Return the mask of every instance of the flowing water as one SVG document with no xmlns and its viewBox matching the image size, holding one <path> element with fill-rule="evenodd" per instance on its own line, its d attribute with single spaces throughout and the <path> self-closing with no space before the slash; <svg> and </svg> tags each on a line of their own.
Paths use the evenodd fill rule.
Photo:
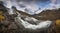
<svg viewBox="0 0 60 33">
<path fill-rule="evenodd" d="M 41 28 L 46 28 L 49 27 L 51 25 L 52 21 L 49 21 L 49 20 L 38 23 L 37 25 L 34 25 L 27 22 L 28 22 L 23 20 L 23 19 L 21 19 L 21 16 L 19 12 L 16 13 L 19 15 L 17 17 L 18 22 L 21 22 L 21 23 L 25 28 L 29 28 L 29 29 L 41 29 Z M 19 6 L 19 2 L 17 2 L 17 0 L 7 0 L 2 2 L 4 2 L 4 6 L 10 9 L 8 10 L 9 14 L 14 14 L 13 9 L 12 9 L 12 6 L 15 6 L 17 8 L 17 10 L 22 10 L 22 12 L 24 12 L 24 10 L 23 10 L 24 8 L 22 9 L 20 8 L 20 6 Z M 35 13 L 38 14 L 38 12 L 40 13 L 41 12 L 47 8 L 43 8 L 42 10 L 40 10 Z M 55 4 L 56 0 L 51 0 L 53 4 Z M 33 7 L 30 7 L 30 6 L 28 7 L 33 8 Z M 53 5 L 54 7 L 57 7 Z M 53 8 L 51 8 L 52 10 Z M 31 9 L 28 9 L 31 10 Z M 32 11 L 29 11 L 32 12 Z M 34 11 L 33 14 L 34 14 Z M 22 2 L 21 2 L 22 3 Z M 49 9 L 50 9 L 50 8 Z M 32 14 L 32 13 L 31 14 Z"/>
</svg>

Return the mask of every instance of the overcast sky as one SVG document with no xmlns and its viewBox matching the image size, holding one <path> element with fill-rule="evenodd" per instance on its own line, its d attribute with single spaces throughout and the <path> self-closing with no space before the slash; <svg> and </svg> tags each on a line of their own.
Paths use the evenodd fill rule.
<svg viewBox="0 0 60 33">
<path fill-rule="evenodd" d="M 45 10 L 43 9 L 48 8 L 52 9 L 54 7 L 50 7 L 53 6 L 51 5 L 58 6 L 60 7 L 60 0 L 7 0 L 5 1 L 6 0 L 2 1 L 4 2 L 4 5 L 8 8 L 12 8 L 10 7 L 14 6 L 19 10 L 25 11 L 23 10 L 28 9 L 29 13 L 31 10 L 31 14 L 32 13 L 38 10 L 40 11 Z M 55 3 L 55 4 L 54 5 L 54 3 Z M 58 8 L 58 7 L 57 6 L 57 8 Z M 40 7 L 40 10 L 39 9 Z"/>
</svg>

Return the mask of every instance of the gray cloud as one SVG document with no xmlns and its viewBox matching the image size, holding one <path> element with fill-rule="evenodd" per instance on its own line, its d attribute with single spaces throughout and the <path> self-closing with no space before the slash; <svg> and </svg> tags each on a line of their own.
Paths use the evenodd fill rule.
<svg viewBox="0 0 60 33">
<path fill-rule="evenodd" d="M 29 2 L 33 1 L 40 2 L 44 2 L 49 1 L 51 0 L 16 0 L 19 1 Z"/>
</svg>

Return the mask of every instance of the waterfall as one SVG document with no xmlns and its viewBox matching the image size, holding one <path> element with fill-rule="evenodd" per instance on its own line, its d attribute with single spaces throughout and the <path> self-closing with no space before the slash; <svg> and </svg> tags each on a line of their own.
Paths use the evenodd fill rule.
<svg viewBox="0 0 60 33">
<path fill-rule="evenodd" d="M 47 21 L 43 21 L 39 23 L 36 25 L 31 24 L 26 21 L 25 22 L 22 18 L 21 20 L 21 14 L 19 12 L 15 12 L 19 15 L 15 18 L 18 18 L 16 20 L 20 23 L 26 28 L 30 29 L 34 29 L 35 30 L 36 29 L 47 28 L 51 25 L 52 21 L 48 20 Z M 14 0 L 10 1 L 12 0 L 8 0 L 6 1 L 2 1 L 4 2 L 4 6 L 10 9 L 8 10 L 9 14 L 14 14 L 12 7 L 13 6 L 14 6 L 18 9 L 20 9 L 19 4 L 15 1 L 17 0 Z M 42 12 L 44 10 L 43 8 Z M 33 6 L 33 8 L 34 8 L 34 7 Z M 40 9 L 40 11 L 41 11 L 41 10 Z M 34 19 L 35 19 L 35 18 L 34 17 Z"/>
<path fill-rule="evenodd" d="M 13 9 L 9 8 L 8 11 L 9 14 L 14 14 Z"/>
<path fill-rule="evenodd" d="M 51 25 L 52 21 L 47 20 L 47 21 L 40 22 L 39 24 L 35 25 L 31 24 L 26 21 L 24 21 L 23 18 L 22 20 L 20 16 L 21 16 L 18 12 L 18 17 L 17 18 L 18 22 L 19 22 L 26 28 L 36 30 L 36 29 L 47 28 Z"/>
</svg>

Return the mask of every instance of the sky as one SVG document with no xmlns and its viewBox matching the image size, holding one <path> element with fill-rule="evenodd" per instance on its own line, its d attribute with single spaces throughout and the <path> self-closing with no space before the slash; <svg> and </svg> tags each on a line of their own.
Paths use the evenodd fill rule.
<svg viewBox="0 0 60 33">
<path fill-rule="evenodd" d="M 51 9 L 49 10 L 54 9 L 56 9 L 60 7 L 60 0 L 3 0 L 4 5 L 3 3 L 3 5 L 8 8 L 10 9 L 9 14 L 11 12 L 12 15 L 13 13 L 12 6 L 15 6 L 17 10 L 22 10 L 20 11 L 25 12 L 31 15 L 38 14 L 42 12 L 44 10 Z M 21 16 L 18 14 L 19 15 L 18 20 L 20 21 L 21 20 L 22 24 L 25 28 L 37 29 L 38 28 L 44 28 L 48 26 L 50 26 L 50 25 L 52 21 L 46 21 L 42 22 L 37 25 L 33 25 L 25 21 L 19 18 Z M 58 3 L 55 3 L 56 2 Z M 35 27 L 36 28 L 34 28 L 34 27 Z"/>
<path fill-rule="evenodd" d="M 49 9 L 59 8 L 60 6 L 60 0 L 4 0 L 3 3 L 4 1 L 4 5 L 8 8 L 12 8 L 10 7 L 14 6 L 18 9 L 16 10 L 22 10 L 20 11 L 26 12 L 32 15 L 34 14 L 38 14 L 44 10 Z M 54 6 L 54 7 L 53 8 L 53 6 Z"/>
</svg>

